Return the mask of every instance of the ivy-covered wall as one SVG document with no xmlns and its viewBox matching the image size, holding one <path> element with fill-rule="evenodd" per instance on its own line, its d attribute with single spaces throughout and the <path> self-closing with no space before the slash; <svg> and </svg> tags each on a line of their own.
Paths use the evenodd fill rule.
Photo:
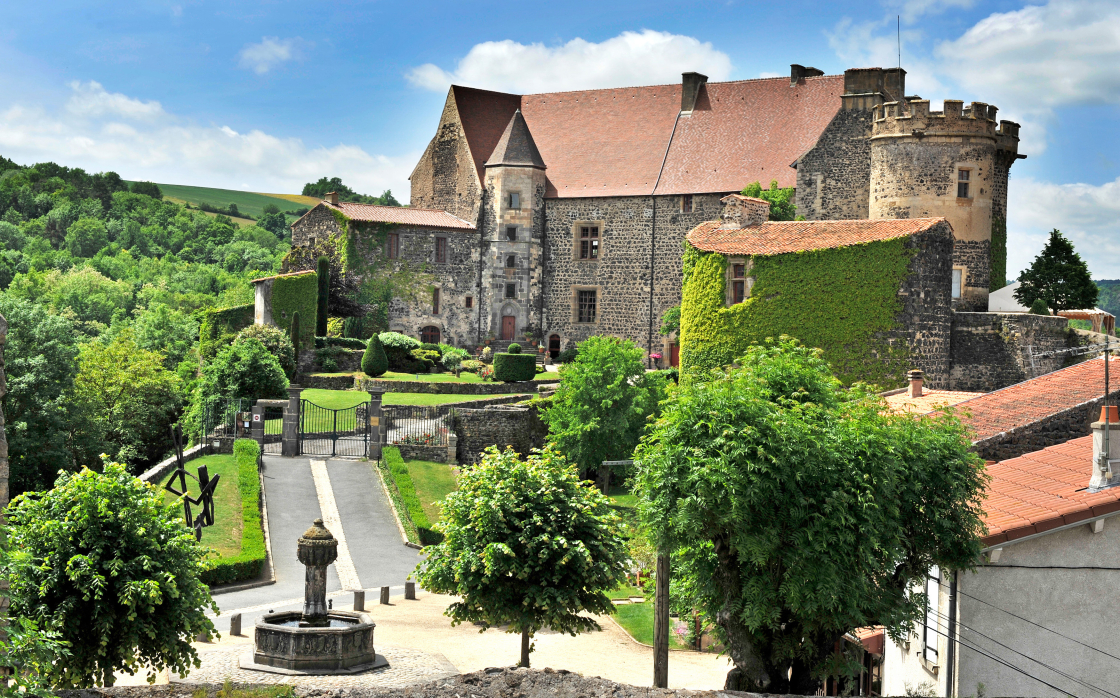
<svg viewBox="0 0 1120 698">
<path fill-rule="evenodd" d="M 199 313 L 200 329 L 199 353 L 203 360 L 208 360 L 213 358 L 221 347 L 232 342 L 237 333 L 254 322 L 254 304 L 248 304 L 228 308 L 204 310 Z"/>
<path fill-rule="evenodd" d="M 686 245 L 681 313 L 681 368 L 685 373 L 727 365 L 743 354 L 748 345 L 785 334 L 797 338 L 806 345 L 821 348 L 838 378 L 847 385 L 860 380 L 889 388 L 903 386 L 907 369 L 921 368 L 934 388 L 948 383 L 952 237 L 948 226 L 943 224 L 920 235 L 852 246 L 752 258 L 751 274 L 755 279 L 749 300 L 727 308 L 725 304 L 725 275 L 727 259 L 723 254 L 704 252 Z"/>
<path fill-rule="evenodd" d="M 317 313 L 317 302 L 318 286 L 317 275 L 314 271 L 275 277 L 272 281 L 270 304 L 273 323 L 278 327 L 286 331 L 290 330 L 293 315 L 298 311 L 300 318 L 300 350 L 314 350 L 314 335 Z"/>
</svg>

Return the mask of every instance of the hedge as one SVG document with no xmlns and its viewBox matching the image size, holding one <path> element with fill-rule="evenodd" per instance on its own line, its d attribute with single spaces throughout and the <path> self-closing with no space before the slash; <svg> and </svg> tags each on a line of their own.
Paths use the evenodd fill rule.
<svg viewBox="0 0 1120 698">
<path fill-rule="evenodd" d="M 380 333 L 379 338 L 386 354 L 390 371 L 415 372 L 414 369 L 427 371 L 418 367 L 422 364 L 410 353 L 414 350 L 422 347 L 421 342 L 414 338 L 395 332 Z"/>
<path fill-rule="evenodd" d="M 203 310 L 198 315 L 200 330 L 199 353 L 204 360 L 210 360 L 215 356 L 220 348 L 231 343 L 238 333 L 243 329 L 253 324 L 255 315 L 255 304 L 250 304 L 226 308 Z"/>
<path fill-rule="evenodd" d="M 241 497 L 242 519 L 241 551 L 237 556 L 217 559 L 212 568 L 203 572 L 200 577 L 204 583 L 211 586 L 252 579 L 260 576 L 266 557 L 260 510 L 260 482 L 258 472 L 258 462 L 260 454 L 259 444 L 251 439 L 238 439 L 234 444 L 234 454 L 238 468 L 238 485 Z"/>
<path fill-rule="evenodd" d="M 300 274 L 279 276 L 273 280 L 271 295 L 271 309 L 273 322 L 282 329 L 290 330 L 292 318 L 297 312 L 300 318 L 299 336 L 300 346 L 296 350 L 313 349 L 317 314 L 318 288 L 317 274 L 313 271 Z"/>
<path fill-rule="evenodd" d="M 521 354 L 499 353 L 494 355 L 494 380 L 506 382 L 517 382 L 534 380 L 536 373 L 536 356 L 531 354 Z"/>
<path fill-rule="evenodd" d="M 346 349 L 364 350 L 368 344 L 365 340 L 346 337 L 325 337 L 317 336 L 315 339 L 315 349 L 330 347 L 340 347 Z"/>
<path fill-rule="evenodd" d="M 387 447 L 382 450 L 382 457 L 377 466 L 386 485 L 393 506 L 403 528 L 408 542 L 420 545 L 422 540 L 415 523 L 411 517 L 410 511 L 412 507 L 405 499 L 398 480 L 403 481 L 411 495 L 411 499 L 415 501 L 414 505 L 420 512 L 423 521 L 427 521 L 421 507 L 409 474 L 397 448 Z"/>
</svg>

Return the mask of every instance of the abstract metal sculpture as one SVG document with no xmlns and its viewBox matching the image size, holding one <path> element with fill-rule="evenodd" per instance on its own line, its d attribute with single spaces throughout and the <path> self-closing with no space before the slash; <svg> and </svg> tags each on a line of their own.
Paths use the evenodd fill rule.
<svg viewBox="0 0 1120 698">
<path fill-rule="evenodd" d="M 194 530 L 197 541 L 201 541 L 203 527 L 213 526 L 215 518 L 215 508 L 213 498 L 214 491 L 220 479 L 220 475 L 209 478 L 207 466 L 199 465 L 197 477 L 186 471 L 183 455 L 181 427 L 177 425 L 171 428 L 176 451 L 177 466 L 164 488 L 183 501 L 186 526 Z M 194 498 L 189 497 L 186 479 L 188 477 L 198 482 L 199 494 Z M 193 519 L 191 504 L 201 505 L 201 511 Z M 179 488 L 175 487 L 176 477 L 179 482 Z"/>
</svg>

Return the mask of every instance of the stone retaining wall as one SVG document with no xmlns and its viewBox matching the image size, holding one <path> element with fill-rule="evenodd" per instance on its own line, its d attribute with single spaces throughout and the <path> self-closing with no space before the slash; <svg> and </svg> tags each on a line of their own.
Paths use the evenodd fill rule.
<svg viewBox="0 0 1120 698">
<path fill-rule="evenodd" d="M 403 459 L 415 459 L 441 463 L 448 462 L 448 446 L 419 445 L 413 444 L 389 444 L 386 446 L 397 448 Z"/>
<path fill-rule="evenodd" d="M 177 460 L 177 456 L 171 456 L 145 471 L 139 477 L 142 481 L 154 484 L 156 484 L 176 468 Z M 210 453 L 209 443 L 201 443 L 184 450 L 183 457 L 184 463 Z"/>
<path fill-rule="evenodd" d="M 463 464 L 478 463 L 482 452 L 487 446 L 495 445 L 502 449 L 511 445 L 520 455 L 527 456 L 532 448 L 543 448 L 547 427 L 540 418 L 538 409 L 534 406 L 520 407 L 500 405 L 480 409 L 460 408 L 455 412 L 454 430 L 458 438 L 457 461 Z"/>
<path fill-rule="evenodd" d="M 551 383 L 540 381 L 529 381 L 513 383 L 473 383 L 406 381 L 395 381 L 363 378 L 357 382 L 359 390 L 366 390 L 375 385 L 389 392 L 410 393 L 478 395 L 496 395 L 520 393 L 537 392 L 542 385 L 551 385 Z"/>
<path fill-rule="evenodd" d="M 955 312 L 952 316 L 950 390 L 989 392 L 1032 378 L 1032 370 L 1028 347 L 1037 353 L 1072 347 L 1084 342 L 1081 336 L 1068 328 L 1068 320 L 1060 317 L 1006 313 Z M 1066 359 L 1060 356 L 1037 360 L 1037 376 L 1066 366 Z"/>
</svg>

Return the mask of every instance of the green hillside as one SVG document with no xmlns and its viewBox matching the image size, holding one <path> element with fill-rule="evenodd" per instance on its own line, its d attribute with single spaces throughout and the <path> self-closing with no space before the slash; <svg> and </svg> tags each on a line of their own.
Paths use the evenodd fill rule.
<svg viewBox="0 0 1120 698">
<path fill-rule="evenodd" d="M 309 208 L 320 202 L 317 198 L 292 195 L 274 195 L 204 187 L 157 183 L 165 198 L 177 202 L 185 202 L 197 207 L 202 202 L 221 208 L 226 208 L 231 203 L 236 204 L 239 212 L 256 217 L 262 215 L 264 206 L 270 204 L 278 206 L 281 211 L 289 212 Z"/>
</svg>

